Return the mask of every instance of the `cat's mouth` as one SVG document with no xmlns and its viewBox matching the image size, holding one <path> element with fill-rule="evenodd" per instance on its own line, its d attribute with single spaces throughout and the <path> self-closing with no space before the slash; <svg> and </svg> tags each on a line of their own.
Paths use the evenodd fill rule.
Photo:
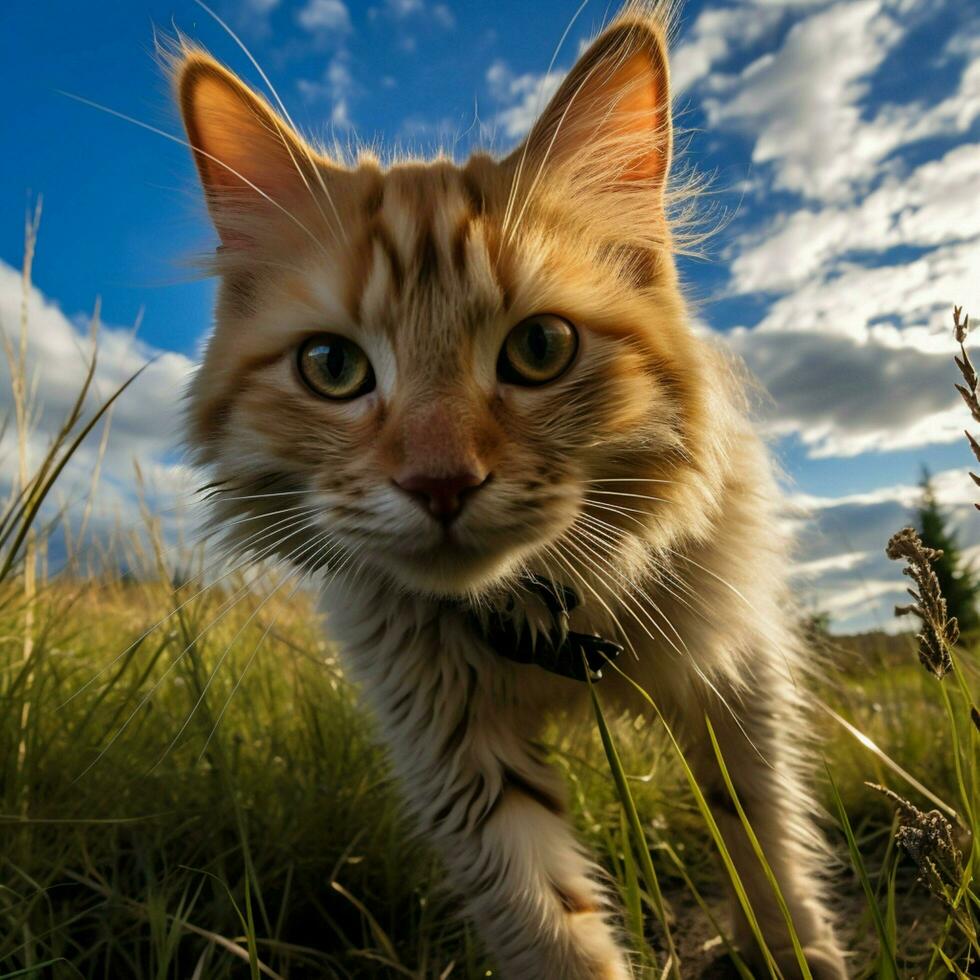
<svg viewBox="0 0 980 980">
<path fill-rule="evenodd" d="M 359 550 L 366 560 L 390 577 L 404 590 L 441 598 L 457 598 L 482 593 L 513 577 L 523 562 L 538 546 L 537 535 L 529 535 L 524 528 L 519 531 L 504 523 L 494 527 L 483 520 L 473 525 L 464 520 L 445 524 L 434 520 L 396 537 L 384 536 L 373 542 L 361 540 Z"/>
<path fill-rule="evenodd" d="M 500 541 L 494 542 L 482 538 L 474 540 L 474 536 L 454 526 L 438 528 L 428 543 L 419 547 L 419 543 L 401 548 L 381 548 L 376 559 L 408 590 L 444 597 L 458 597 L 491 588 L 510 576 L 520 558 L 516 548 Z"/>
</svg>

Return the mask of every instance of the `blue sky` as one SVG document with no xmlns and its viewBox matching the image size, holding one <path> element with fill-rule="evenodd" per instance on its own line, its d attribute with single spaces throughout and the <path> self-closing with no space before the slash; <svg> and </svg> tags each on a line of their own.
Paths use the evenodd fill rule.
<svg viewBox="0 0 980 980">
<path fill-rule="evenodd" d="M 980 312 L 980 6 L 970 0 L 692 0 L 684 5 L 672 59 L 683 162 L 712 177 L 704 222 L 715 229 L 699 259 L 683 260 L 683 270 L 700 324 L 724 335 L 773 395 L 759 410 L 798 503 L 804 504 L 801 595 L 833 613 L 841 629 L 887 624 L 902 580 L 883 558 L 884 542 L 908 512 L 922 463 L 933 468 L 967 545 L 980 545 L 980 531 L 963 470 L 971 461 L 960 432 L 967 419 L 954 394 L 947 312 L 954 300 Z M 104 322 L 122 328 L 143 312 L 137 346 L 108 331 L 121 360 L 105 367 L 110 373 L 156 349 L 172 352 L 120 409 L 106 476 L 125 501 L 132 456 L 140 456 L 169 487 L 178 477 L 176 398 L 209 324 L 212 284 L 194 280 L 187 261 L 211 245 L 187 152 L 170 141 L 64 97 L 66 90 L 179 136 L 180 129 L 152 53 L 154 30 L 181 29 L 254 82 L 256 74 L 229 36 L 191 0 L 30 4 L 13 0 L 0 35 L 0 78 L 7 95 L 0 189 L 0 317 L 15 317 L 24 214 L 33 194 L 44 194 L 44 214 L 34 274 L 32 349 L 55 403 L 77 361 L 66 354 L 83 315 L 100 295 Z M 608 11 L 600 0 L 585 5 L 547 75 L 551 57 L 578 4 L 561 0 L 480 4 L 449 0 L 252 0 L 216 3 L 216 9 L 241 33 L 304 131 L 319 136 L 426 152 L 445 147 L 460 156 L 481 141 L 503 149 L 515 142 Z"/>
</svg>

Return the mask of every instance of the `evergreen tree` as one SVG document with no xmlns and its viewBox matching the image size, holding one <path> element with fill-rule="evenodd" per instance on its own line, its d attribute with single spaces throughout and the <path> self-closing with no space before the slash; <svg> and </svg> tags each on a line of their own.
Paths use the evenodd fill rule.
<svg viewBox="0 0 980 980">
<path fill-rule="evenodd" d="M 928 547 L 941 550 L 943 554 L 933 565 L 942 593 L 946 600 L 948 614 L 957 618 L 961 631 L 965 633 L 980 627 L 977 604 L 980 593 L 980 580 L 972 566 L 964 566 L 962 556 L 955 531 L 950 527 L 947 516 L 939 505 L 928 469 L 924 468 L 921 482 L 922 496 L 917 512 L 918 529 L 923 543 Z"/>
</svg>

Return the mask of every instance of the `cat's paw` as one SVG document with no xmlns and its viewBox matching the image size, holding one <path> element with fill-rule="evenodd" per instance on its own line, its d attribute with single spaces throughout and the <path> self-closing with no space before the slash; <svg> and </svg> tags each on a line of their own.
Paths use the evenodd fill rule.
<svg viewBox="0 0 980 980">
<path fill-rule="evenodd" d="M 849 975 L 844 957 L 832 942 L 814 943 L 804 947 L 803 952 L 807 965 L 814 980 L 848 980 Z M 803 974 L 800 968 L 795 951 L 790 948 L 771 951 L 779 967 L 786 980 L 802 980 Z"/>
<path fill-rule="evenodd" d="M 844 956 L 833 944 L 824 944 L 806 946 L 803 951 L 806 961 L 814 980 L 848 980 L 849 974 Z M 793 957 L 793 963 L 797 962 Z"/>
<path fill-rule="evenodd" d="M 803 952 L 813 980 L 848 980 L 849 975 L 844 957 L 833 945 L 812 945 L 804 948 Z M 699 974 L 700 980 L 733 980 L 742 977 L 733 960 L 727 955 L 722 955 L 705 966 Z M 793 949 L 772 951 L 781 973 L 788 980 L 799 980 L 803 976 Z M 752 976 L 766 976 L 769 970 L 763 961 L 757 962 L 750 958 L 748 964 Z"/>
</svg>

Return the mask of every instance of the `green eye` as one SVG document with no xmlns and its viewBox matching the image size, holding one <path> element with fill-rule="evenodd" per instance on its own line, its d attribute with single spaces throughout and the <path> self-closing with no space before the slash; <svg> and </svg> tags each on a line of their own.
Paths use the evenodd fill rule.
<svg viewBox="0 0 980 980">
<path fill-rule="evenodd" d="M 375 388 L 375 377 L 370 362 L 362 349 L 350 339 L 334 334 L 322 334 L 309 338 L 300 348 L 298 354 L 298 367 L 303 380 L 317 394 L 326 398 L 344 400 L 355 398 L 367 393 Z"/>
<path fill-rule="evenodd" d="M 578 348 L 578 335 L 573 326 L 563 318 L 550 314 L 540 314 L 528 318 L 517 325 L 510 331 L 500 352 L 497 368 L 499 378 L 507 383 L 528 386 L 543 385 L 558 378 L 573 361 Z"/>
</svg>

